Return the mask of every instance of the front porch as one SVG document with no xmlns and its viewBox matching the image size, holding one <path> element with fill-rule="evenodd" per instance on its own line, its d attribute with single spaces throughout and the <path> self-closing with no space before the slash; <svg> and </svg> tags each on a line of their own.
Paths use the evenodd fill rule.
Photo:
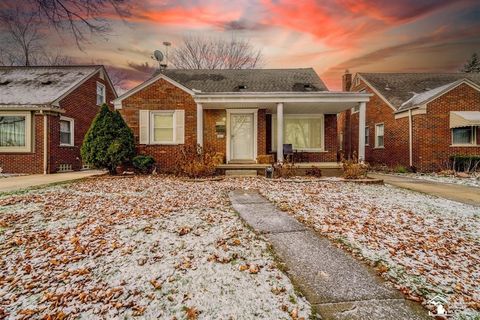
<svg viewBox="0 0 480 320">
<path fill-rule="evenodd" d="M 370 95 L 363 93 L 322 91 L 318 92 L 256 93 L 199 94 L 195 98 L 197 105 L 197 144 L 225 154 L 224 163 L 218 169 L 236 168 L 255 169 L 262 172 L 267 165 L 260 164 L 259 158 L 268 158 L 273 160 L 267 162 L 282 162 L 287 159 L 296 163 L 300 169 L 315 166 L 338 171 L 339 151 L 339 143 L 337 135 L 337 114 L 352 108 L 358 108 L 361 120 L 359 146 L 359 159 L 364 160 L 365 105 Z"/>
<path fill-rule="evenodd" d="M 305 175 L 306 171 L 310 169 L 317 168 L 322 170 L 322 175 L 327 177 L 334 176 L 339 176 L 341 169 L 341 164 L 337 162 L 301 162 L 299 163 L 294 163 L 293 166 L 295 170 L 298 175 Z M 220 174 L 225 174 L 225 171 L 230 170 L 255 170 L 257 173 L 257 175 L 264 175 L 266 168 L 271 166 L 271 164 L 249 163 L 251 164 L 221 164 L 217 166 L 217 172 Z"/>
</svg>

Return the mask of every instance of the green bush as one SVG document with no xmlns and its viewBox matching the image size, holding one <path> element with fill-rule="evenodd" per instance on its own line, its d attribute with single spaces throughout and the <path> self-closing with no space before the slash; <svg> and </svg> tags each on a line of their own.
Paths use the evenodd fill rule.
<svg viewBox="0 0 480 320">
<path fill-rule="evenodd" d="M 138 171 L 145 174 L 150 172 L 153 167 L 155 163 L 155 161 L 153 157 L 148 155 L 139 155 L 134 157 L 132 161 L 133 165 L 137 171 Z"/>
<path fill-rule="evenodd" d="M 405 167 L 401 165 L 399 165 L 395 167 L 394 170 L 397 173 L 406 173 L 410 171 Z"/>
<path fill-rule="evenodd" d="M 452 169 L 456 171 L 463 171 L 467 172 L 480 170 L 480 155 L 454 155 L 450 157 L 450 161 L 452 166 Z"/>
<path fill-rule="evenodd" d="M 106 104 L 103 104 L 99 112 L 93 121 L 84 139 L 81 149 L 81 155 L 84 162 L 95 168 L 107 168 L 110 174 L 115 174 L 117 166 L 131 159 L 135 155 L 135 150 L 133 134 L 131 130 L 117 111 L 111 111 Z"/>
</svg>

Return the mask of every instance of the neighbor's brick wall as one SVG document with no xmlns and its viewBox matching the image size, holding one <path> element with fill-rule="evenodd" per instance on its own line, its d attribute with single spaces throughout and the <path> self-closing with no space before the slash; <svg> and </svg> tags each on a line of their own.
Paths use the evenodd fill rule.
<svg viewBox="0 0 480 320">
<path fill-rule="evenodd" d="M 80 151 L 84 137 L 100 108 L 96 103 L 96 86 L 97 82 L 104 84 L 106 88 L 106 102 L 112 107 L 111 101 L 115 98 L 114 91 L 109 85 L 107 79 L 101 79 L 100 73 L 97 73 L 59 102 L 60 106 L 66 111 L 62 116 L 68 117 L 74 119 L 74 146 L 70 147 L 66 146 L 60 146 L 60 116 L 53 117 L 49 117 L 50 144 L 49 161 L 49 168 L 50 172 L 57 172 L 59 164 L 71 164 L 73 170 L 80 170 L 82 166 Z"/>
<path fill-rule="evenodd" d="M 0 153 L 0 166 L 5 173 L 25 173 L 30 174 L 39 173 L 43 173 L 43 121 L 44 116 L 39 114 L 32 113 L 32 152 L 24 153 Z"/>
<path fill-rule="evenodd" d="M 196 145 L 196 104 L 190 94 L 162 79 L 161 79 L 125 99 L 122 103 L 122 108 L 120 111 L 126 122 L 133 131 L 138 153 L 150 155 L 154 157 L 160 170 L 165 171 L 172 171 L 177 169 L 179 153 L 183 145 L 139 145 L 139 110 L 185 110 L 185 145 Z"/>
<path fill-rule="evenodd" d="M 444 169 L 450 156 L 458 154 L 480 155 L 480 146 L 478 138 L 476 147 L 451 147 L 451 131 L 449 127 L 450 111 L 480 111 L 480 93 L 468 85 L 464 84 L 436 99 L 427 105 L 427 114 L 412 115 L 413 135 L 413 166 L 422 171 L 434 171 Z M 372 164 L 385 164 L 391 167 L 398 165 L 409 166 L 408 131 L 408 117 L 403 117 L 395 120 L 393 110 L 365 84 L 361 84 L 352 88 L 352 92 L 364 89 L 373 94 L 371 101 L 367 103 L 366 120 L 370 135 L 370 145 L 366 147 L 366 161 Z M 344 138 L 344 147 L 347 155 L 358 151 L 358 113 L 350 115 L 345 111 L 339 119 L 339 123 L 347 132 L 352 131 Z M 385 122 L 385 149 L 374 149 L 375 129 L 375 123 Z M 349 120 L 351 122 L 350 129 L 347 124 Z M 477 137 L 479 138 L 480 130 L 477 130 Z M 349 138 L 351 142 L 351 147 L 349 147 Z"/>
<path fill-rule="evenodd" d="M 480 111 L 480 92 L 465 83 L 427 104 L 427 115 L 414 116 L 414 123 L 421 117 L 418 125 L 414 126 L 414 130 L 415 145 L 422 146 L 417 148 L 418 160 L 417 165 L 420 170 L 429 171 L 441 170 L 446 168 L 446 162 L 450 156 L 459 154 L 466 155 L 480 155 L 480 130 L 477 130 L 477 146 L 471 147 L 451 147 L 451 132 L 449 125 L 450 111 Z"/>
<path fill-rule="evenodd" d="M 369 131 L 369 143 L 365 148 L 365 160 L 371 164 L 384 164 L 390 166 L 402 165 L 409 166 L 408 135 L 408 118 L 404 118 L 395 120 L 394 110 L 389 106 L 367 86 L 361 81 L 359 85 L 352 87 L 352 91 L 359 91 L 365 89 L 367 93 L 373 94 L 366 106 L 366 125 Z M 359 112 L 351 114 L 348 110 L 342 113 L 344 123 L 340 123 L 345 127 L 344 147 L 347 157 L 354 153 L 358 156 L 359 118 Z M 375 124 L 384 123 L 384 148 L 375 148 Z"/>
<path fill-rule="evenodd" d="M 48 168 L 49 173 L 56 172 L 59 164 L 72 164 L 73 170 L 79 170 L 82 165 L 80 158 L 80 148 L 83 142 L 84 135 L 90 126 L 91 122 L 98 112 L 99 108 L 96 104 L 96 81 L 100 82 L 106 85 L 107 103 L 115 98 L 114 91 L 109 85 L 107 80 L 101 79 L 99 74 L 93 76 L 67 96 L 60 101 L 60 105 L 65 111 L 63 115 L 74 119 L 74 136 L 75 142 L 73 147 L 61 147 L 59 141 L 60 136 L 59 125 L 60 114 L 48 114 L 48 133 L 49 137 L 48 146 L 49 151 Z M 4 172 L 17 173 L 43 173 L 43 115 L 37 114 L 32 119 L 32 132 L 34 132 L 32 143 L 32 153 L 0 153 L 0 166 L 3 166 Z"/>
</svg>

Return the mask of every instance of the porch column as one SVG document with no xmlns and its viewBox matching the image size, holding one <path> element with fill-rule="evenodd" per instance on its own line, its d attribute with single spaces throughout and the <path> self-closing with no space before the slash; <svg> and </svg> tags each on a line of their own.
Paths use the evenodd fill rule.
<svg viewBox="0 0 480 320">
<path fill-rule="evenodd" d="M 197 133 L 196 131 L 197 139 L 197 144 L 203 147 L 203 107 L 201 103 L 197 103 Z"/>
<path fill-rule="evenodd" d="M 359 105 L 359 139 L 358 144 L 359 142 L 358 149 L 358 161 L 361 162 L 365 161 L 365 138 L 366 116 L 366 102 L 360 102 Z"/>
<path fill-rule="evenodd" d="M 283 151 L 283 127 L 284 123 L 283 112 L 283 103 L 277 103 L 277 155 L 277 162 L 283 162 L 284 158 Z"/>
</svg>

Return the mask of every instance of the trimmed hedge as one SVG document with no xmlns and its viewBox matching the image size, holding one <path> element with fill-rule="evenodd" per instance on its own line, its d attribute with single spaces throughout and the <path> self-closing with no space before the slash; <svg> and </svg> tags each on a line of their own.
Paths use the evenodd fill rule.
<svg viewBox="0 0 480 320">
<path fill-rule="evenodd" d="M 136 170 L 140 172 L 145 174 L 150 172 L 153 167 L 155 163 L 155 161 L 153 157 L 148 155 L 138 155 L 133 158 L 132 163 Z"/>
<path fill-rule="evenodd" d="M 452 164 L 452 168 L 456 171 L 469 171 L 474 169 L 479 170 L 480 170 L 480 155 L 452 155 L 454 156 L 450 156 L 450 161 Z M 477 167 L 475 168 L 476 163 Z"/>
</svg>

